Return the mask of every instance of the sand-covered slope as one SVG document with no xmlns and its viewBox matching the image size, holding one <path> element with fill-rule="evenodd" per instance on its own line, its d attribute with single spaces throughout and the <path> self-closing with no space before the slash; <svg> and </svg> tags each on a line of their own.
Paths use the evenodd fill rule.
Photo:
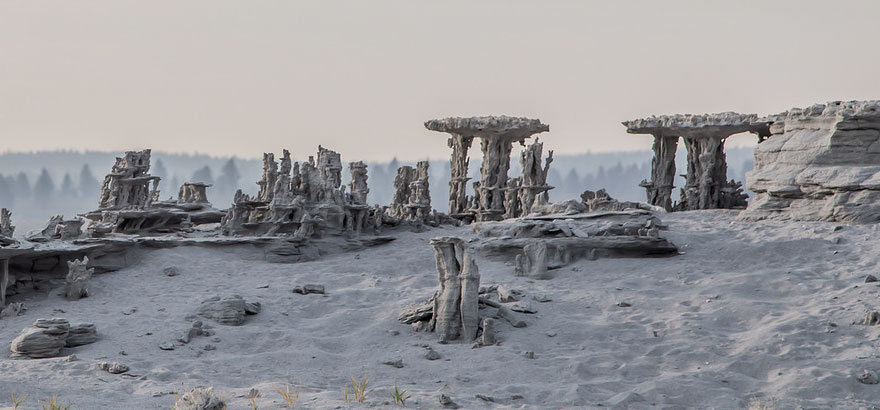
<svg viewBox="0 0 880 410">
<path fill-rule="evenodd" d="M 392 408 L 390 390 L 395 383 L 412 394 L 407 408 L 440 408 L 437 397 L 441 389 L 463 408 L 536 408 L 727 409 L 744 408 L 752 397 L 778 399 L 780 407 L 854 409 L 880 402 L 880 385 L 864 385 L 855 378 L 865 369 L 880 370 L 877 347 L 880 326 L 855 325 L 880 304 L 876 283 L 864 283 L 865 274 L 875 273 L 880 252 L 875 226 L 842 226 L 829 223 L 736 222 L 736 211 L 695 211 L 663 216 L 670 229 L 666 234 L 685 254 L 669 258 L 584 260 L 558 270 L 550 281 L 513 276 L 513 266 L 477 256 L 483 284 L 500 284 L 523 291 L 538 314 L 518 314 L 529 326 L 517 329 L 499 321 L 499 346 L 474 348 L 469 344 L 437 344 L 435 334 L 416 333 L 396 319 L 406 306 L 429 298 L 438 282 L 428 238 L 445 235 L 474 236 L 469 227 L 437 229 L 422 233 L 400 233 L 398 240 L 383 246 L 300 264 L 270 264 L 247 252 L 185 247 L 144 252 L 134 266 L 91 279 L 92 296 L 72 303 L 58 296 L 61 288 L 22 299 L 28 310 L 20 317 L 0 320 L 0 339 L 7 343 L 37 318 L 59 317 L 96 323 L 100 339 L 96 343 L 64 351 L 77 357 L 33 360 L 0 359 L 0 405 L 8 405 L 11 391 L 31 395 L 23 408 L 35 408 L 36 400 L 56 393 L 79 409 L 168 409 L 174 400 L 172 393 L 209 385 L 226 396 L 233 409 L 248 408 L 244 394 L 253 387 L 261 391 L 260 408 L 279 409 L 282 400 L 272 387 L 289 381 L 302 388 L 301 409 Z M 189 325 L 201 299 L 232 293 L 262 304 L 262 311 L 237 327 L 212 324 L 215 336 L 198 337 L 172 351 L 159 350 L 159 344 L 177 339 Z M 352 375 L 370 374 L 366 404 L 344 403 L 342 389 Z M 96 368 L 97 361 L 116 361 L 130 366 L 129 374 L 114 375 Z M 292 287 L 308 283 L 324 284 L 328 295 L 294 295 Z M 181 274 L 170 278 L 161 271 L 168 266 L 179 266 Z M 441 360 L 426 360 L 427 345 L 442 356 Z M 402 359 L 402 369 L 380 363 Z M 531 299 L 539 295 L 553 300 L 542 303 Z"/>
</svg>

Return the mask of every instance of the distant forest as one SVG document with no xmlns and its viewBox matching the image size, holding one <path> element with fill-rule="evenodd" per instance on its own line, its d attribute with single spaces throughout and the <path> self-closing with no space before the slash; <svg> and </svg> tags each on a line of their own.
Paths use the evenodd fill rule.
<svg viewBox="0 0 880 410">
<path fill-rule="evenodd" d="M 101 184 L 104 176 L 111 168 L 118 153 L 96 152 L 53 151 L 47 152 L 0 154 L 0 207 L 11 208 L 18 234 L 41 227 L 50 216 L 60 214 L 70 217 L 96 208 Z M 651 151 L 635 151 L 555 155 L 548 177 L 548 183 L 556 188 L 550 191 L 551 201 L 578 198 L 583 191 L 604 188 L 615 198 L 634 201 L 645 201 L 645 191 L 637 185 L 642 180 L 650 177 Z M 151 174 L 161 177 L 160 188 L 162 198 L 175 197 L 182 182 L 204 182 L 213 185 L 208 191 L 208 197 L 216 208 L 227 208 L 237 188 L 253 195 L 257 190 L 256 182 L 262 174 L 262 160 L 175 154 L 153 151 Z M 388 205 L 392 194 L 392 183 L 399 165 L 414 165 L 415 161 L 368 162 L 369 202 Z M 442 212 L 447 210 L 449 165 L 447 160 L 430 161 L 430 188 L 433 207 Z M 731 148 L 726 150 L 728 161 L 728 179 L 745 180 L 744 173 L 753 167 L 752 148 Z M 479 151 L 471 152 L 470 177 L 479 179 Z M 681 148 L 677 155 L 677 169 L 684 174 L 686 153 Z M 511 158 L 511 177 L 520 174 L 518 154 Z M 343 162 L 357 160 L 342 152 Z M 301 156 L 294 154 L 294 160 L 307 160 L 307 155 Z M 347 172 L 343 172 L 344 179 L 348 178 Z"/>
</svg>

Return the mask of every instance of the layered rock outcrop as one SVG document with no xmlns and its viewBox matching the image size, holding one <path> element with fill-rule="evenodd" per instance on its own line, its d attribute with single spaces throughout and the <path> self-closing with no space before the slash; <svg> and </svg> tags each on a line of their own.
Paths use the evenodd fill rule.
<svg viewBox="0 0 880 410">
<path fill-rule="evenodd" d="M 95 325 L 91 323 L 82 323 L 71 325 L 67 319 L 55 318 L 51 319 L 38 319 L 30 326 L 22 330 L 20 334 L 11 342 L 10 349 L 14 358 L 46 358 L 60 356 L 63 347 L 76 347 L 92 343 L 97 340 L 97 335 Z"/>
<path fill-rule="evenodd" d="M 819 220 L 864 223 L 880 222 L 880 101 L 849 101 L 814 105 L 803 109 L 798 108 L 759 120 L 770 124 L 771 136 L 756 147 L 755 154 L 755 168 L 747 174 L 747 188 L 756 193 L 754 199 L 739 217 L 751 220 L 769 218 L 800 220 Z"/>
</svg>

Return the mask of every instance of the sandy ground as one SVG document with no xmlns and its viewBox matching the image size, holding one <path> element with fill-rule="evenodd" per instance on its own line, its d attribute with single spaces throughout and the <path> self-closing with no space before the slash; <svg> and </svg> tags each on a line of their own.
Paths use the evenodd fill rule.
<svg viewBox="0 0 880 410">
<path fill-rule="evenodd" d="M 145 252 L 132 267 L 92 279 L 92 296 L 72 303 L 58 296 L 59 290 L 16 298 L 28 308 L 22 316 L 0 321 L 0 340 L 8 342 L 37 318 L 58 317 L 96 323 L 100 338 L 95 344 L 64 350 L 77 359 L 0 360 L 0 406 L 10 405 L 10 392 L 31 395 L 22 409 L 38 408 L 36 401 L 56 393 L 76 409 L 169 409 L 174 400 L 172 393 L 200 386 L 212 386 L 227 398 L 232 409 L 247 409 L 245 394 L 251 387 L 261 390 L 260 409 L 278 409 L 282 402 L 273 387 L 290 381 L 302 390 L 300 409 L 392 408 L 390 391 L 395 383 L 412 395 L 407 408 L 439 409 L 437 397 L 441 389 L 464 408 L 555 409 L 743 409 L 754 396 L 765 401 L 775 398 L 780 408 L 855 409 L 880 403 L 880 385 L 864 385 L 855 378 L 865 369 L 880 370 L 877 345 L 880 327 L 860 325 L 867 310 L 877 309 L 879 286 L 863 283 L 866 274 L 876 274 L 880 249 L 876 226 L 845 226 L 836 231 L 831 223 L 736 222 L 734 211 L 697 211 L 662 216 L 671 229 L 664 233 L 685 253 L 671 258 L 582 261 L 556 271 L 554 279 L 537 281 L 513 276 L 512 264 L 478 258 L 482 284 L 498 284 L 553 299 L 545 303 L 531 302 L 538 311 L 535 315 L 519 314 L 529 325 L 518 329 L 499 323 L 500 346 L 472 348 L 471 344 L 439 344 L 433 334 L 417 333 L 397 321 L 399 311 L 430 296 L 437 283 L 429 238 L 444 235 L 474 236 L 468 227 L 435 229 L 422 233 L 401 232 L 396 242 L 360 252 L 329 256 L 317 262 L 272 265 L 245 250 L 181 248 Z M 159 350 L 158 344 L 176 339 L 187 327 L 200 301 L 211 296 L 232 294 L 263 303 L 263 311 L 239 327 L 214 325 L 215 336 L 198 338 L 172 351 Z M 369 373 L 369 390 L 365 404 L 343 402 L 342 389 L 349 377 Z M 130 375 L 113 375 L 95 368 L 101 359 L 130 365 Z M 292 287 L 308 283 L 324 284 L 327 296 L 292 294 Z M 181 275 L 167 278 L 161 271 L 166 266 L 179 266 Z M 426 345 L 443 355 L 441 360 L 425 360 Z M 403 369 L 380 364 L 388 360 L 404 360 Z M 495 403 L 476 398 L 477 394 L 493 398 Z M 617 307 L 622 300 L 632 307 Z"/>
</svg>

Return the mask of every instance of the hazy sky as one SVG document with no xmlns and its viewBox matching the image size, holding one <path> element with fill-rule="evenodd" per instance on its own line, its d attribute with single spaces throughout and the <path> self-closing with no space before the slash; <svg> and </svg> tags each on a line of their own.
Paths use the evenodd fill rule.
<svg viewBox="0 0 880 410">
<path fill-rule="evenodd" d="M 254 157 L 286 147 L 299 159 L 315 151 L 319 143 L 341 152 L 346 160 L 410 159 L 447 157 L 446 136 L 423 129 L 423 121 L 438 117 L 501 114 L 539 118 L 552 127 L 544 146 L 562 153 L 650 148 L 650 137 L 627 135 L 620 121 L 652 114 L 733 111 L 768 114 L 833 99 L 880 99 L 880 1 L 655 1 L 416 1 L 262 1 L 184 0 L 164 1 L 0 1 L 0 151 L 59 149 L 121 150 L 148 147 L 160 150 Z"/>
</svg>

